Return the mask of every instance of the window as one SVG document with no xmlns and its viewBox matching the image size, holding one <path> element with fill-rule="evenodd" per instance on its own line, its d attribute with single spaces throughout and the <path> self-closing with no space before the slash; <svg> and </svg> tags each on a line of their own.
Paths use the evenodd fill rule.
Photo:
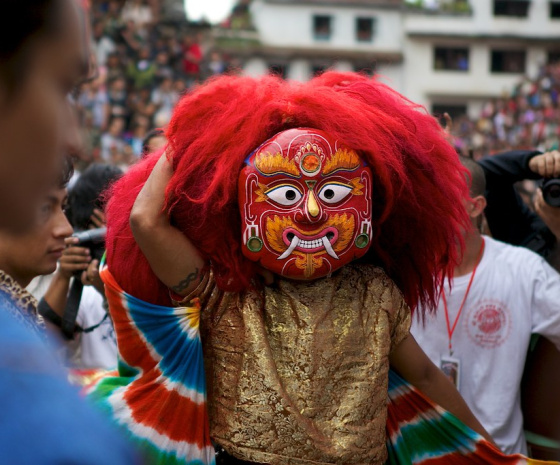
<svg viewBox="0 0 560 465">
<path fill-rule="evenodd" d="M 551 0 L 549 3 L 550 18 L 553 19 L 560 19 L 560 0 Z"/>
<path fill-rule="evenodd" d="M 506 50 L 508 51 L 493 50 L 491 53 L 491 72 L 496 73 L 525 73 L 525 51 L 516 51 Z"/>
<path fill-rule="evenodd" d="M 469 71 L 469 48 L 434 47 L 434 69 L 438 70 L 465 71 Z"/>
<path fill-rule="evenodd" d="M 373 38 L 374 32 L 374 18 L 370 18 L 358 17 L 356 20 L 356 40 L 359 42 L 371 42 Z"/>
<path fill-rule="evenodd" d="M 443 128 L 447 124 L 443 117 L 444 113 L 448 113 L 453 121 L 457 121 L 461 117 L 467 115 L 467 108 L 466 104 L 440 104 L 434 103 L 432 106 L 432 115 L 438 119 Z"/>
<path fill-rule="evenodd" d="M 356 62 L 358 63 L 354 63 L 353 68 L 354 72 L 360 73 L 369 76 L 374 76 L 376 72 L 376 63 L 374 62 Z"/>
<path fill-rule="evenodd" d="M 331 17 L 323 15 L 315 15 L 313 18 L 313 28 L 314 38 L 317 40 L 329 40 L 331 36 Z"/>
<path fill-rule="evenodd" d="M 311 70 L 313 78 L 314 77 L 318 76 L 324 73 L 328 68 L 328 66 L 326 65 L 318 64 L 314 64 L 316 65 L 312 65 Z"/>
<path fill-rule="evenodd" d="M 284 79 L 286 79 L 287 73 L 287 65 L 285 64 L 273 63 L 275 64 L 269 64 L 268 69 L 270 74 L 273 74 L 278 76 Z"/>
<path fill-rule="evenodd" d="M 530 4 L 530 0 L 494 0 L 494 15 L 497 16 L 523 17 L 527 17 L 528 13 L 528 9 Z"/>
<path fill-rule="evenodd" d="M 548 58 L 547 63 L 550 64 L 560 63 L 560 51 L 549 51 L 548 54 Z"/>
</svg>

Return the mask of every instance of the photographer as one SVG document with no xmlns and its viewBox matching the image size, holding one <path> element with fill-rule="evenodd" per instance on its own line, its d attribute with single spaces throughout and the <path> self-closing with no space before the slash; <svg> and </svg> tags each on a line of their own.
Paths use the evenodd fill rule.
<svg viewBox="0 0 560 465">
<path fill-rule="evenodd" d="M 556 269 L 560 269 L 558 258 L 558 243 L 560 239 L 560 208 L 545 202 L 540 187 L 537 191 L 534 201 L 535 211 L 531 210 L 523 200 L 513 184 L 528 179 L 536 180 L 544 178 L 551 179 L 560 177 L 560 154 L 557 150 L 544 153 L 536 151 L 512 151 L 481 159 L 479 163 L 485 172 L 487 187 L 487 197 L 488 205 L 485 212 L 490 230 L 495 238 L 511 244 L 527 247 L 546 258 Z M 550 186 L 555 180 L 546 183 Z"/>
<path fill-rule="evenodd" d="M 79 178 L 69 196 L 68 216 L 73 227 L 81 232 L 65 239 L 66 247 L 59 262 L 59 266 L 46 293 L 39 303 L 39 309 L 45 318 L 56 326 L 68 340 L 68 357 L 71 365 L 78 368 L 114 368 L 117 363 L 117 349 L 112 322 L 107 312 L 104 296 L 104 287 L 99 275 L 99 263 L 104 251 L 104 235 L 102 229 L 105 225 L 105 219 L 101 209 L 101 194 L 110 184 L 121 176 L 122 172 L 116 168 L 108 165 L 91 165 Z"/>
</svg>

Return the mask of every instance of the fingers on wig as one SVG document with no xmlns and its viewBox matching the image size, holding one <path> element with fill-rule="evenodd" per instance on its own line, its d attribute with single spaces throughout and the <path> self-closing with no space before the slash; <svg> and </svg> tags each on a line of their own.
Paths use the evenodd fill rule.
<svg viewBox="0 0 560 465">
<path fill-rule="evenodd" d="M 374 175 L 373 241 L 365 260 L 380 264 L 400 288 L 408 304 L 414 309 L 421 302 L 428 310 L 435 307 L 442 278 L 451 272 L 456 262 L 457 244 L 461 243 L 461 230 L 468 222 L 462 201 L 468 196 L 463 170 L 453 148 L 448 144 L 438 123 L 421 108 L 380 82 L 355 73 L 328 72 L 306 83 L 287 82 L 271 75 L 258 79 L 234 76 L 218 77 L 182 98 L 176 109 L 167 132 L 175 171 L 167 189 L 167 205 L 173 222 L 212 263 L 219 287 L 224 290 L 240 291 L 248 287 L 256 272 L 255 265 L 242 256 L 241 224 L 237 196 L 238 177 L 246 157 L 263 142 L 277 133 L 290 128 L 309 127 L 323 130 L 360 153 L 371 167 Z M 134 241 L 128 225 L 128 219 L 134 200 L 158 158 L 153 155 L 131 169 L 123 179 L 114 186 L 108 208 L 108 262 L 112 272 L 125 290 L 147 301 L 167 303 L 168 290 L 155 277 Z"/>
</svg>

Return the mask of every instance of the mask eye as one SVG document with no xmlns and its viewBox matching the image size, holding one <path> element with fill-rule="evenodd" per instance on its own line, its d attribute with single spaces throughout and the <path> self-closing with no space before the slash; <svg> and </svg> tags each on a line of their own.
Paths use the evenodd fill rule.
<svg viewBox="0 0 560 465">
<path fill-rule="evenodd" d="M 299 202 L 302 197 L 302 193 L 298 189 L 293 186 L 289 185 L 282 185 L 273 188 L 266 192 L 267 197 L 273 201 L 281 205 L 286 206 L 291 206 Z"/>
<path fill-rule="evenodd" d="M 337 203 L 341 201 L 348 196 L 353 189 L 353 187 L 340 183 L 329 183 L 322 187 L 319 193 L 319 198 L 324 202 L 329 204 L 333 204 Z"/>
</svg>

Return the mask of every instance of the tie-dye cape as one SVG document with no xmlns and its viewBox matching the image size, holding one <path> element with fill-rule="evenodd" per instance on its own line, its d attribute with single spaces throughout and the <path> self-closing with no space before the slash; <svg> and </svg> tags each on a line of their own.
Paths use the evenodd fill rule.
<svg viewBox="0 0 560 465">
<path fill-rule="evenodd" d="M 481 436 L 468 427 L 456 417 L 433 402 L 391 370 L 389 376 L 389 395 L 386 444 L 389 456 L 386 464 L 443 465 L 491 465 L 495 464 L 512 465 L 532 465 L 557 463 L 532 460 L 518 454 L 512 455 L 505 455 Z"/>
<path fill-rule="evenodd" d="M 127 432 L 132 440 L 144 451 L 148 464 L 195 464 L 206 465 L 215 463 L 213 447 L 210 440 L 208 416 L 206 406 L 206 387 L 201 343 L 198 329 L 200 307 L 166 307 L 149 304 L 123 292 L 105 266 L 100 273 L 105 284 L 106 294 L 117 337 L 119 352 L 119 376 L 105 378 L 92 385 L 88 390 L 89 395 Z"/>
<path fill-rule="evenodd" d="M 214 449 L 210 439 L 202 348 L 199 332 L 200 306 L 172 308 L 153 305 L 142 301 L 124 292 L 107 269 L 103 267 L 101 275 L 105 283 L 106 293 L 117 336 L 120 357 L 118 376 L 108 376 L 94 383 L 88 390 L 89 395 L 99 404 L 145 453 L 147 465 L 198 464 L 215 465 Z M 506 456 L 451 414 L 432 402 L 395 373 L 390 371 L 389 386 L 387 433 L 388 465 L 455 465 L 480 464 L 529 465 L 545 463 L 531 460 L 519 455 Z"/>
</svg>

